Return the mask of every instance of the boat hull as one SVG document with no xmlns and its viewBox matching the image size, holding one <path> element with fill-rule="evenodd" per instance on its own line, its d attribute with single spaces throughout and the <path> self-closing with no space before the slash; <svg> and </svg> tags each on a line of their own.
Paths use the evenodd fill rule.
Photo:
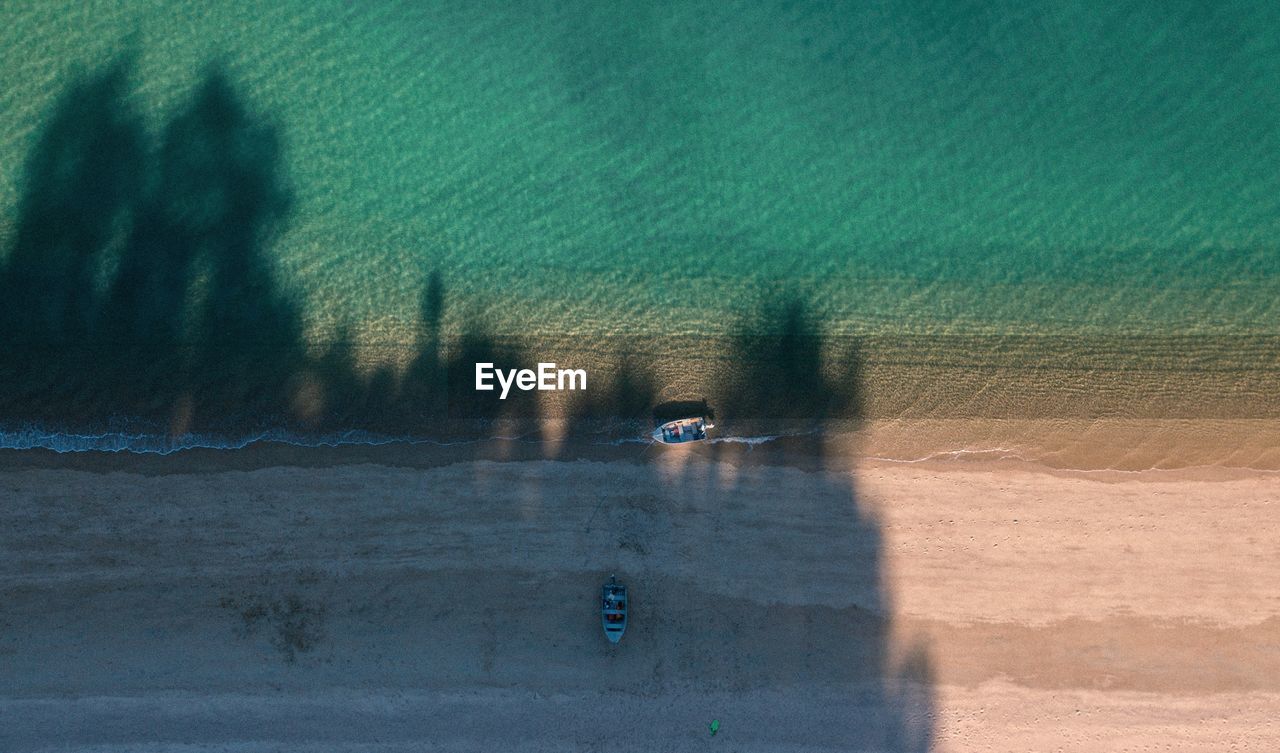
<svg viewBox="0 0 1280 753">
<path fill-rule="evenodd" d="M 690 417 L 665 422 L 656 427 L 652 434 L 652 438 L 659 443 L 671 445 L 687 444 L 706 440 L 708 430 L 715 427 L 704 417 Z"/>
<path fill-rule="evenodd" d="M 619 642 L 625 632 L 627 625 L 628 598 L 626 586 L 617 583 L 613 579 L 602 587 L 602 603 L 601 612 L 602 626 L 606 637 L 610 642 L 615 644 Z"/>
</svg>

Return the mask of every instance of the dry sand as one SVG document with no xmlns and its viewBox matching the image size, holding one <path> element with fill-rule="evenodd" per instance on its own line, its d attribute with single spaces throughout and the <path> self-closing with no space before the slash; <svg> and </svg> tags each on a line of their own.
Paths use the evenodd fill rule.
<svg viewBox="0 0 1280 753">
<path fill-rule="evenodd" d="M 694 453 L 621 448 L 610 460 L 494 460 L 448 456 L 405 465 L 403 452 L 293 450 L 264 461 L 250 454 L 100 461 L 10 453 L 0 467 L 0 751 L 336 750 L 919 751 L 1280 751 L 1280 475 L 1260 470 L 1089 472 L 1054 470 L 1018 461 L 971 463 L 858 461 L 852 468 L 777 466 L 741 449 Z M 619 647 L 606 644 L 595 607 L 599 583 L 613 571 L 633 590 L 633 623 Z M 723 724 L 713 739 L 705 727 L 713 717 Z"/>
</svg>

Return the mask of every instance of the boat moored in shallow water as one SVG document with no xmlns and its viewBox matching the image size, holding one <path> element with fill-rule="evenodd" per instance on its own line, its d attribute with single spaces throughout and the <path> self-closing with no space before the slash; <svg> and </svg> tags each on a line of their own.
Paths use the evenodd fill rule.
<svg viewBox="0 0 1280 753">
<path fill-rule="evenodd" d="M 654 431 L 652 435 L 654 440 L 666 444 L 681 444 L 699 441 L 706 439 L 708 430 L 715 427 L 703 416 L 676 419 L 660 424 Z"/>
</svg>

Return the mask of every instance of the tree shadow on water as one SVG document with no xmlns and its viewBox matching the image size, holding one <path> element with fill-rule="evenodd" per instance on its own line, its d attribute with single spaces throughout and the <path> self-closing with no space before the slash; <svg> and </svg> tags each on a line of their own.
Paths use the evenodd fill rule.
<svg viewBox="0 0 1280 753">
<path fill-rule="evenodd" d="M 222 66 L 209 65 L 185 103 L 169 118 L 157 140 L 146 131 L 132 94 L 132 56 L 125 56 L 97 72 L 77 74 L 48 117 L 25 168 L 15 238 L 0 268 L 0 324 L 4 386 L 0 407 L 6 421 L 101 426 L 120 417 L 161 424 L 176 432 L 241 424 L 287 413 L 294 378 L 306 365 L 298 303 L 277 278 L 269 248 L 290 212 L 292 192 L 282 171 L 282 143 L 277 127 L 250 108 Z"/>
<path fill-rule="evenodd" d="M 828 421 L 841 419 L 861 421 L 863 412 L 861 349 L 856 339 L 846 339 L 839 348 L 825 331 L 822 321 L 803 297 L 789 295 L 764 300 L 755 311 L 742 315 L 731 336 L 726 367 L 717 390 L 717 398 L 726 419 L 742 421 L 784 421 L 805 423 L 816 427 Z"/>
<path fill-rule="evenodd" d="M 507 417 L 537 417 L 536 396 L 515 389 L 506 397 L 474 390 L 477 361 L 505 370 L 525 366 L 526 347 L 517 336 L 497 336 L 481 317 L 466 317 L 463 332 L 447 340 L 440 330 L 447 299 L 443 277 L 435 272 L 424 282 L 419 330 L 424 336 L 401 361 L 408 366 L 363 368 L 345 329 L 319 354 L 304 338 L 301 302 L 280 278 L 271 249 L 294 209 L 293 191 L 284 169 L 284 143 L 279 127 L 250 104 L 224 66 L 208 65 L 191 91 L 154 136 L 145 127 L 133 89 L 133 54 L 126 55 L 96 71 L 77 73 L 45 119 L 23 173 L 15 237 L 0 262 L 0 427 L 31 425 L 79 433 L 120 429 L 149 433 L 251 434 L 261 429 L 434 431 L 447 422 L 486 422 Z"/>
<path fill-rule="evenodd" d="M 27 162 L 14 239 L 6 257 L 0 285 L 0 322 L 7 344 L 57 345 L 84 342 L 91 333 L 97 313 L 98 287 L 96 280 L 106 255 L 124 236 L 143 190 L 144 176 L 138 167 L 146 161 L 147 143 L 140 113 L 133 106 L 130 93 L 131 57 L 125 57 L 97 72 L 78 74 L 58 101 Z"/>
<path fill-rule="evenodd" d="M 215 68 L 207 73 L 189 104 L 171 123 L 164 153 L 171 164 L 173 197 L 168 210 L 183 229 L 189 252 L 202 262 L 205 281 L 194 291 L 192 340 L 201 346 L 192 350 L 188 364 L 194 375 L 208 378 L 201 391 L 212 405 L 285 406 L 289 377 L 304 363 L 299 305 L 279 286 L 266 248 L 279 231 L 291 205 L 291 192 L 280 173 L 281 147 L 276 128 L 256 120 L 241 101 L 224 72 Z M 254 385 L 253 395 L 242 394 L 245 385 Z"/>
<path fill-rule="evenodd" d="M 495 335 L 482 316 L 468 316 L 463 331 L 452 339 L 443 336 L 441 322 L 448 302 L 442 275 L 433 271 L 424 283 L 417 326 L 420 338 L 409 347 L 403 368 L 393 368 L 385 363 L 405 354 L 402 348 L 382 359 L 383 365 L 363 369 L 355 344 L 344 326 L 322 354 L 301 367 L 317 381 L 320 396 L 313 409 L 294 401 L 294 415 L 307 428 L 362 429 L 391 435 L 436 436 L 475 429 L 501 419 L 525 420 L 538 415 L 535 395 L 512 387 L 504 399 L 497 378 L 489 376 L 490 391 L 476 390 L 476 364 L 489 364 L 493 370 L 510 371 L 529 366 L 528 346 L 517 337 Z"/>
</svg>

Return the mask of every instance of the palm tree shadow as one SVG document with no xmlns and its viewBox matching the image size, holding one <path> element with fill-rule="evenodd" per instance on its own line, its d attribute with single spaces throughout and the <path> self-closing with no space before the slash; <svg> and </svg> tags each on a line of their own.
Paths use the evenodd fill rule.
<svg viewBox="0 0 1280 753">
<path fill-rule="evenodd" d="M 195 294 L 192 337 L 195 344 L 189 362 L 192 380 L 204 378 L 199 387 L 211 409 L 272 410 L 286 404 L 288 379 L 304 365 L 299 303 L 279 283 L 267 248 L 279 232 L 292 204 L 291 191 L 282 175 L 281 141 L 277 128 L 253 115 L 221 68 L 213 67 L 204 76 L 187 108 L 172 121 L 166 144 L 171 172 L 177 173 L 168 212 L 180 220 L 192 251 L 205 262 L 206 284 Z"/>
<path fill-rule="evenodd" d="M 37 136 L 24 170 L 14 236 L 0 272 L 0 408 L 13 421 L 61 418 L 59 407 L 86 387 L 84 380 L 68 379 L 71 375 L 92 373 L 102 276 L 110 270 L 110 256 L 126 237 L 146 179 L 139 166 L 146 163 L 148 144 L 141 114 L 133 105 L 130 80 L 134 57 L 125 55 L 100 70 L 76 73 Z"/>
<path fill-rule="evenodd" d="M 55 105 L 27 160 L 13 243 L 6 258 L 1 286 L 0 320 L 9 343 L 68 344 L 85 340 L 93 330 L 98 276 L 106 254 L 119 242 L 143 190 L 144 175 L 137 167 L 145 162 L 148 145 L 141 115 L 133 105 L 130 86 L 133 58 L 127 54 L 98 71 L 77 73 Z"/>
<path fill-rule="evenodd" d="M 77 74 L 49 116 L 26 165 L 15 238 L 0 268 L 0 327 L 6 347 L 0 361 L 6 386 L 0 404 L 5 418 L 79 430 L 107 425 L 121 417 L 164 425 L 179 416 L 177 431 L 206 428 L 280 415 L 286 408 L 291 377 L 304 367 L 299 305 L 279 281 L 269 249 L 291 209 L 291 192 L 282 170 L 282 143 L 278 128 L 248 107 L 226 70 L 216 64 L 206 69 L 189 100 L 175 112 L 154 144 L 133 101 L 131 54 L 94 73 Z"/>
</svg>

